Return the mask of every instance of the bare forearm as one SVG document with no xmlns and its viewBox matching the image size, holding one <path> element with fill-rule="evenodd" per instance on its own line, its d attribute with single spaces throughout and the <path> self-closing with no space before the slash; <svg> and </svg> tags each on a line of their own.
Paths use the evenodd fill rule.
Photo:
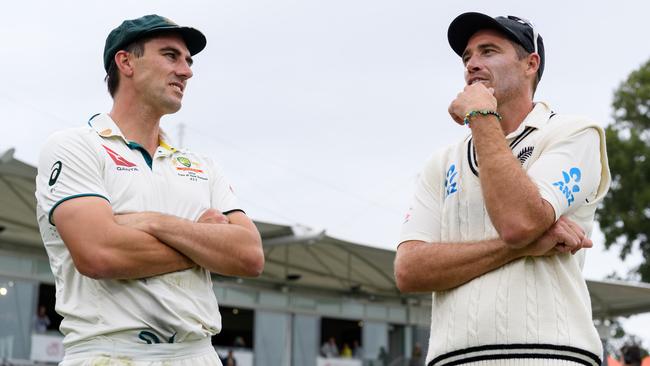
<svg viewBox="0 0 650 366">
<path fill-rule="evenodd" d="M 487 211 L 494 226 L 502 239 L 507 243 L 516 247 L 521 247 L 527 245 L 540 236 L 554 223 L 554 211 L 542 198 L 537 187 L 530 179 L 508 147 L 502 130 L 497 120 L 492 116 L 476 117 L 472 124 L 472 133 L 480 165 L 479 174 L 484 199 Z"/>
<path fill-rule="evenodd" d="M 80 273 L 86 276 L 97 279 L 137 279 L 190 268 L 195 264 L 185 256 L 146 233 L 132 228 L 121 225 L 117 222 L 107 201 L 96 197 L 80 197 L 63 202 L 54 212 L 53 216 L 56 227 L 71 255 L 75 266 Z"/>
<path fill-rule="evenodd" d="M 108 231 L 106 243 L 102 248 L 98 248 L 97 259 L 97 268 L 101 271 L 95 275 L 99 278 L 124 279 L 139 279 L 187 269 L 196 266 L 194 262 L 180 252 L 158 240 L 153 236 L 138 230 L 122 226 L 118 226 Z"/>
<path fill-rule="evenodd" d="M 263 269 L 263 254 L 260 237 L 256 229 L 233 224 L 223 224 L 197 223 L 171 216 L 161 216 L 159 220 L 153 221 L 149 226 L 147 231 L 166 244 L 189 257 L 197 264 L 213 272 L 224 275 L 239 276 L 258 276 Z"/>
<path fill-rule="evenodd" d="M 395 263 L 395 275 L 398 288 L 403 292 L 423 292 L 442 291 L 452 289 L 502 266 L 512 261 L 526 256 L 539 257 L 575 253 L 584 248 L 590 248 L 594 245 L 587 237 L 580 226 L 566 217 L 562 217 L 555 223 L 539 238 L 522 248 L 515 248 L 500 239 L 487 240 L 475 242 L 437 243 L 429 243 L 422 241 L 409 241 L 402 243 L 398 248 Z"/>
<path fill-rule="evenodd" d="M 429 243 L 414 241 L 402 243 L 398 249 L 395 264 L 395 272 L 398 288 L 403 292 L 427 292 L 448 290 L 454 288 L 523 256 L 523 251 L 511 248 L 501 240 L 495 239 L 476 242 L 460 243 Z"/>
</svg>

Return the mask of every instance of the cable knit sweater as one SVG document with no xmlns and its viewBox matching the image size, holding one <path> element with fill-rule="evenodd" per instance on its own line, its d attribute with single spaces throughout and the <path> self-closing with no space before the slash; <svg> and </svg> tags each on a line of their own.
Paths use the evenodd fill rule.
<svg viewBox="0 0 650 366">
<path fill-rule="evenodd" d="M 433 305 L 427 365 L 443 366 L 467 364 L 482 365 L 600 365 L 602 346 L 592 321 L 589 295 L 581 271 L 585 249 L 574 255 L 564 254 L 547 257 L 527 257 L 516 260 L 454 289 L 433 293 Z M 575 168 L 549 165 L 559 179 L 545 183 L 536 176 L 530 178 L 539 186 L 541 195 L 554 206 L 556 217 L 566 215 L 591 233 L 595 209 L 609 187 L 610 181 L 603 130 L 597 125 L 580 117 L 556 115 L 543 103 L 538 103 L 519 129 L 508 136 L 508 142 L 525 170 L 530 171 L 542 155 L 551 151 L 562 159 L 582 159 L 592 151 L 591 163 L 581 167 L 575 175 Z M 464 141 L 437 154 L 430 160 L 421 176 L 415 199 L 403 228 L 400 242 L 411 240 L 431 242 L 466 242 L 497 238 L 498 234 L 492 224 L 485 208 L 478 176 L 480 171 L 470 135 Z M 562 151 L 572 146 L 571 140 L 578 137 L 584 141 L 592 140 L 591 145 L 581 152 Z M 589 176 L 593 177 L 593 188 L 588 192 L 575 191 Z"/>
</svg>

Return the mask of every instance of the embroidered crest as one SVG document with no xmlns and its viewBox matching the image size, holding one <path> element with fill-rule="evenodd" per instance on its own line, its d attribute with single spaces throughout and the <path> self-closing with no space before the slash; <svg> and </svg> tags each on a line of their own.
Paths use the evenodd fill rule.
<svg viewBox="0 0 650 366">
<path fill-rule="evenodd" d="M 532 155 L 534 148 L 533 146 L 529 146 L 524 148 L 518 153 L 517 158 L 520 162 L 522 166 L 528 158 Z"/>
</svg>

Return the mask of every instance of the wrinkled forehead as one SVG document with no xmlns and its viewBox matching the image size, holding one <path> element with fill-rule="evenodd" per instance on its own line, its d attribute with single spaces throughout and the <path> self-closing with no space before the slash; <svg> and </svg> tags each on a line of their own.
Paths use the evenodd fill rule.
<svg viewBox="0 0 650 366">
<path fill-rule="evenodd" d="M 472 35 L 468 40 L 465 50 L 466 50 L 470 47 L 476 46 L 480 44 L 487 43 L 494 43 L 498 44 L 511 41 L 507 35 L 500 31 L 495 29 L 480 29 Z"/>
<path fill-rule="evenodd" d="M 470 52 L 474 49 L 488 45 L 495 45 L 502 48 L 507 48 L 512 47 L 512 41 L 507 35 L 500 31 L 493 29 L 482 29 L 473 34 L 469 39 L 465 48 L 463 52 L 463 56 Z"/>
</svg>

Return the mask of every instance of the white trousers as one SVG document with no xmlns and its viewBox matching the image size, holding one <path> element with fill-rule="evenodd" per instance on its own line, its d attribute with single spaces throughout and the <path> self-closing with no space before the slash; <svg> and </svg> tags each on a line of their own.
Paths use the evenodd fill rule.
<svg viewBox="0 0 650 366">
<path fill-rule="evenodd" d="M 109 340 L 95 340 L 72 346 L 66 349 L 65 356 L 59 366 L 193 366 L 223 366 L 216 352 L 208 339 L 193 342 L 152 344 L 128 343 Z"/>
</svg>

